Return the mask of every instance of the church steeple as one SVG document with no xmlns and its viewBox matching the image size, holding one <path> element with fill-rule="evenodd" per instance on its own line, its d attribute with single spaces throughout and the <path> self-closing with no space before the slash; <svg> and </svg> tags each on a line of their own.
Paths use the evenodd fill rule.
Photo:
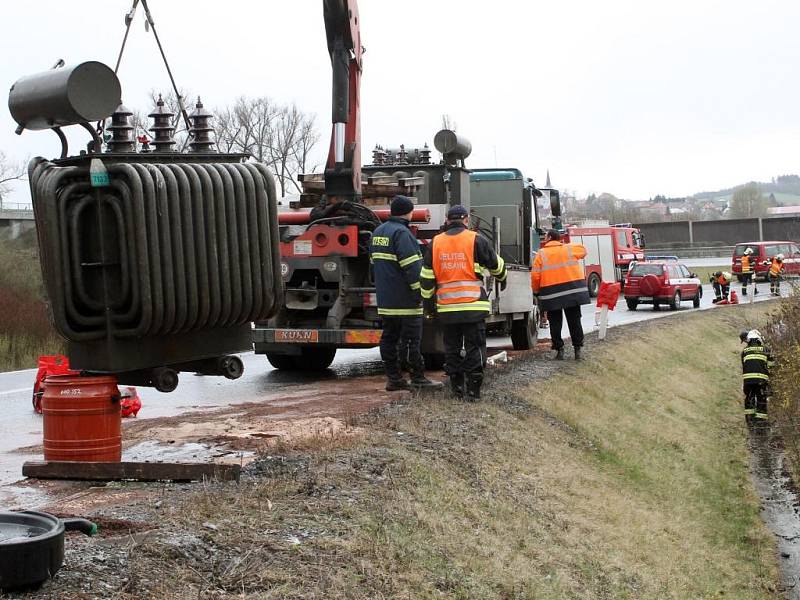
<svg viewBox="0 0 800 600">
<path fill-rule="evenodd" d="M 548 168 L 547 173 L 545 187 L 547 188 L 551 188 L 551 182 L 550 177 L 549 170 Z"/>
</svg>

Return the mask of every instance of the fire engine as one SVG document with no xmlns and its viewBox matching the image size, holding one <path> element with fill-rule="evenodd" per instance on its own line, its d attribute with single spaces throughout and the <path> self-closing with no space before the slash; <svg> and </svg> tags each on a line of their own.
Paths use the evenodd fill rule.
<svg viewBox="0 0 800 600">
<path fill-rule="evenodd" d="M 587 253 L 584 264 L 590 295 L 596 298 L 601 282 L 619 282 L 623 284 L 631 262 L 644 260 L 645 239 L 642 233 L 630 223 L 610 225 L 586 223 L 580 226 L 571 225 L 566 228 L 568 241 L 580 243 L 586 247 Z"/>
</svg>

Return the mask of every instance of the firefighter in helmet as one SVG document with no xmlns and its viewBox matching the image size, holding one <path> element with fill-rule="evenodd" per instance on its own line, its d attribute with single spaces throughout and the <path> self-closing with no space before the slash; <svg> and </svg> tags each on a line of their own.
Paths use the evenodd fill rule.
<svg viewBox="0 0 800 600">
<path fill-rule="evenodd" d="M 770 284 L 770 293 L 774 296 L 780 296 L 780 286 L 783 273 L 785 268 L 784 265 L 784 255 L 779 253 L 770 260 L 763 263 L 765 266 L 769 266 L 768 276 Z"/>
<path fill-rule="evenodd" d="M 769 370 L 773 363 L 769 351 L 765 348 L 762 334 L 757 330 L 753 329 L 747 333 L 746 338 L 747 345 L 741 353 L 741 359 L 743 378 L 744 408 L 745 417 L 748 424 L 755 422 L 765 422 L 767 418 L 767 404 L 769 377 Z"/>
<path fill-rule="evenodd" d="M 752 280 L 754 287 L 753 291 L 754 295 L 758 294 L 757 284 L 754 279 L 754 269 L 755 265 L 751 256 L 754 252 L 752 248 L 747 247 L 744 252 L 741 259 L 742 295 L 744 296 L 748 295 L 748 286 Z"/>
<path fill-rule="evenodd" d="M 504 260 L 496 254 L 489 241 L 468 228 L 469 214 L 465 207 L 457 205 L 449 208 L 444 231 L 434 237 L 425 255 L 421 275 L 422 295 L 430 312 L 435 314 L 442 327 L 445 350 L 445 370 L 449 377 L 451 390 L 455 396 L 470 401 L 479 400 L 486 360 L 486 342 L 485 319 L 490 314 L 491 306 L 483 284 L 484 270 L 500 281 L 500 289 L 505 290 L 507 273 Z"/>
<path fill-rule="evenodd" d="M 732 277 L 730 273 L 725 271 L 716 271 L 710 278 L 715 293 L 715 297 L 712 303 L 717 303 L 723 301 L 728 301 L 728 298 L 730 289 L 730 285 Z"/>
</svg>

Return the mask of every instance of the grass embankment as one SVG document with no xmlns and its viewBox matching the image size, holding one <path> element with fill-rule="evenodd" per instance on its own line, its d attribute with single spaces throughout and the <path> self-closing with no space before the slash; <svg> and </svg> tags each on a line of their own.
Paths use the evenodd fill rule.
<svg viewBox="0 0 800 600">
<path fill-rule="evenodd" d="M 800 321 L 800 290 L 795 283 L 795 295 L 781 300 L 780 309 L 774 315 L 769 327 L 764 330 L 768 344 L 774 356 L 776 364 L 771 373 L 771 383 L 774 394 L 770 401 L 770 412 L 781 435 L 795 482 L 800 481 L 800 385 Z"/>
<path fill-rule="evenodd" d="M 749 480 L 746 435 L 742 417 L 738 330 L 764 320 L 769 302 L 696 313 L 612 331 L 606 344 L 593 343 L 583 364 L 564 363 L 563 370 L 543 379 L 541 365 L 518 362 L 498 375 L 490 385 L 491 399 L 472 406 L 438 398 L 394 406 L 359 423 L 370 435 L 349 448 L 330 440 L 310 455 L 309 469 L 198 493 L 158 513 L 168 535 L 137 546 L 125 571 L 132 576 L 121 595 L 130 599 L 146 592 L 160 598 L 203 597 L 214 591 L 224 598 L 547 598 L 772 598 L 777 577 L 774 543 L 759 519 L 758 502 Z M 178 531 L 193 531 L 190 541 L 174 541 Z M 143 576 L 159 583 L 140 588 Z M 205 529 L 197 524 L 209 521 L 216 525 Z"/>
<path fill-rule="evenodd" d="M 31 231 L 16 240 L 0 240 L 0 371 L 34 367 L 40 354 L 61 353 L 63 344 L 49 323 L 43 298 L 41 271 L 38 260 L 35 232 Z"/>
</svg>

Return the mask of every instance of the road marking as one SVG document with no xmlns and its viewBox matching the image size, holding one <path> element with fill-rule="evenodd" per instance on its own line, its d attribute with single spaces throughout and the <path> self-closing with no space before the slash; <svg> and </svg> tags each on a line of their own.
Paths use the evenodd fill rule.
<svg viewBox="0 0 800 600">
<path fill-rule="evenodd" d="M 31 392 L 32 391 L 32 387 L 27 387 L 25 388 L 14 389 L 12 390 L 0 391 L 0 395 L 5 395 L 23 392 L 27 391 Z"/>
</svg>

